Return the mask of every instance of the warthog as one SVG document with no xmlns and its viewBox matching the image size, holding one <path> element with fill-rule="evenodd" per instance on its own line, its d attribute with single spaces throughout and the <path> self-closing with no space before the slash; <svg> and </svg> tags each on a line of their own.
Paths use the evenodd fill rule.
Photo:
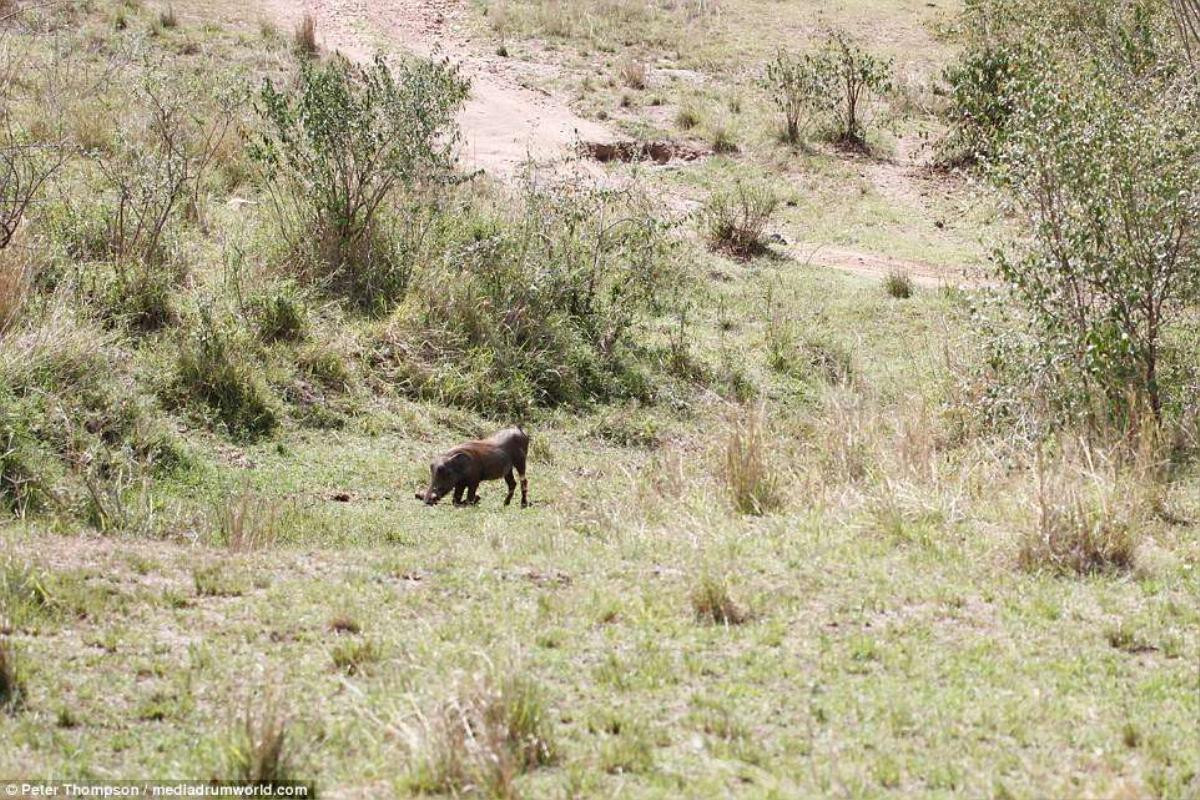
<svg viewBox="0 0 1200 800">
<path fill-rule="evenodd" d="M 502 430 L 486 439 L 469 442 L 455 447 L 432 461 L 430 466 L 431 480 L 427 490 L 416 493 L 416 498 L 432 506 L 453 490 L 453 505 L 475 504 L 479 501 L 477 490 L 480 482 L 504 478 L 509 489 L 504 504 L 510 504 L 517 484 L 513 470 L 520 474 L 521 506 L 527 507 L 527 481 L 525 477 L 526 461 L 529 437 L 519 426 Z"/>
</svg>

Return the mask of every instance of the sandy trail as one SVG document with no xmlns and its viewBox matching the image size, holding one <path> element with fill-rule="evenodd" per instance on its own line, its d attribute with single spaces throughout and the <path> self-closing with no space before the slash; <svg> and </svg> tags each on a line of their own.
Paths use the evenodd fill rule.
<svg viewBox="0 0 1200 800">
<path fill-rule="evenodd" d="M 521 64 L 494 54 L 481 53 L 455 22 L 470 10 L 457 0 L 261 0 L 267 13 L 291 30 L 308 11 L 316 18 L 319 43 L 327 50 L 337 50 L 356 60 L 367 60 L 377 52 L 390 53 L 399 49 L 420 56 L 444 56 L 460 66 L 463 75 L 471 80 L 471 95 L 459 119 L 462 136 L 461 162 L 467 169 L 482 169 L 503 178 L 512 178 L 529 159 L 539 162 L 555 161 L 573 157 L 577 141 L 611 141 L 615 138 L 606 127 L 575 114 L 564 100 L 523 86 L 520 81 Z"/>
<path fill-rule="evenodd" d="M 576 156 L 578 142 L 613 142 L 619 140 L 609 128 L 574 113 L 565 99 L 526 86 L 533 72 L 555 69 L 548 65 L 533 65 L 496 55 L 488 42 L 473 41 L 463 18 L 472 12 L 464 0 L 257 0 L 266 14 L 291 31 L 308 12 L 316 18 L 318 41 L 325 50 L 336 50 L 355 60 L 367 60 L 377 53 L 406 52 L 425 57 L 444 56 L 456 63 L 471 82 L 471 95 L 459 118 L 462 140 L 460 162 L 466 169 L 481 169 L 504 180 L 513 180 L 529 160 L 562 172 L 583 172 L 600 182 L 607 178 L 602 165 Z M 911 260 L 804 241 L 788 247 L 787 252 L 800 262 L 879 279 L 896 270 L 908 274 L 919 286 L 968 285 L 975 282 L 959 271 Z M 917 158 L 904 146 L 897 161 L 875 163 L 868 168 L 873 184 L 897 203 L 917 202 L 913 173 Z M 681 198 L 663 197 L 666 207 L 693 204 Z"/>
</svg>

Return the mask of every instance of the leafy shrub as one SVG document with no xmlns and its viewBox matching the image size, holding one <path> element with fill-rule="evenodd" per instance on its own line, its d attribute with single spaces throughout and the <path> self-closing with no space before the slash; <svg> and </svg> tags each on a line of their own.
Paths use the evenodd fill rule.
<svg viewBox="0 0 1200 800">
<path fill-rule="evenodd" d="M 1164 384 L 1168 336 L 1186 322 L 1200 295 L 1200 240 L 1193 234 L 1200 226 L 1200 158 L 1200 125 L 1196 121 L 1197 85 L 1187 77 L 1128 75 L 1123 68 L 1102 62 L 1086 74 L 1045 76 L 1023 93 L 1003 149 L 990 174 L 1011 193 L 1031 225 L 1032 241 L 997 256 L 997 270 L 1024 314 L 1061 397 L 1068 402 L 1092 407 L 1099 400 L 1113 412 L 1122 414 L 1143 400 L 1157 416 L 1177 388 Z"/>
<path fill-rule="evenodd" d="M 700 213 L 700 222 L 711 247 L 729 254 L 737 258 L 748 258 L 766 250 L 764 234 L 780 201 L 773 189 L 765 183 L 745 181 L 737 181 L 732 187 L 713 191 Z"/>
<path fill-rule="evenodd" d="M 269 80 L 263 86 L 257 107 L 264 126 L 249 150 L 259 167 L 299 279 L 342 296 L 364 310 L 382 310 L 399 300 L 408 284 L 412 241 L 396 238 L 391 222 L 405 215 L 393 207 L 402 195 L 449 179 L 453 149 L 457 139 L 453 118 L 466 96 L 467 84 L 448 63 L 420 60 L 391 70 L 380 55 L 370 66 L 358 67 L 338 57 L 323 64 L 303 62 L 295 88 L 279 89 Z"/>
<path fill-rule="evenodd" d="M 772 101 L 784 116 L 784 140 L 791 145 L 801 142 L 809 128 L 827 107 L 829 88 L 827 84 L 828 72 L 817 58 L 809 54 L 793 55 L 780 50 L 767 65 L 763 85 Z"/>
<path fill-rule="evenodd" d="M 883 60 L 864 50 L 842 31 L 832 31 L 823 50 L 816 62 L 820 85 L 829 87 L 831 107 L 830 119 L 834 141 L 844 145 L 865 146 L 867 129 L 871 119 L 875 98 L 890 91 L 892 66 L 891 60 Z"/>
<path fill-rule="evenodd" d="M 251 357 L 252 350 L 244 336 L 229 323 L 213 319 L 210 313 L 204 312 L 197 330 L 181 345 L 177 367 L 177 400 L 185 402 L 190 398 L 198 399 L 208 406 L 232 436 L 254 438 L 271 433 L 278 424 L 278 414 L 274 400 L 258 375 Z"/>
<path fill-rule="evenodd" d="M 950 87 L 949 133 L 939 144 L 939 159 L 946 164 L 972 164 L 989 160 L 999 153 L 1004 146 L 1010 120 L 1015 112 L 1022 83 L 1030 78 L 1031 64 L 1024 48 L 993 46 L 976 51 L 968 50 L 959 61 L 946 68 L 945 77 Z"/>
</svg>

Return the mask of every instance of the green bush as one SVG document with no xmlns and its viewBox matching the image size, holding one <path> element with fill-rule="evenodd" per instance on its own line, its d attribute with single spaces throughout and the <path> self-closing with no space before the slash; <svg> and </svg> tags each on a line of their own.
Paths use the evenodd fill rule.
<svg viewBox="0 0 1200 800">
<path fill-rule="evenodd" d="M 815 62 L 819 85 L 827 87 L 832 138 L 838 144 L 865 147 L 867 130 L 872 118 L 876 98 L 892 90 L 892 61 L 882 59 L 864 50 L 844 32 L 834 30 L 829 35 L 823 50 Z"/>
<path fill-rule="evenodd" d="M 467 84 L 447 62 L 413 61 L 392 70 L 379 55 L 370 66 L 358 67 L 339 57 L 323 62 L 303 61 L 294 88 L 279 89 L 269 80 L 263 85 L 257 106 L 263 127 L 250 146 L 250 155 L 259 166 L 283 237 L 289 247 L 288 261 L 300 279 L 346 299 L 363 310 L 384 311 L 404 296 L 422 232 L 401 225 L 408 217 L 401 205 L 402 198 L 450 179 L 453 149 L 458 137 L 453 120 L 467 93 Z"/>
<path fill-rule="evenodd" d="M 502 200 L 518 210 L 486 215 L 464 204 L 461 214 L 475 217 L 441 261 L 428 264 L 416 275 L 407 301 L 381 330 L 374 358 L 377 364 L 395 366 L 391 381 L 412 395 L 497 414 L 523 414 L 533 409 L 621 398 L 649 399 L 650 388 L 641 368 L 635 333 L 648 315 L 660 310 L 683 280 L 666 227 L 654 219 L 645 198 L 569 185 L 541 189 L 530 182 L 516 201 Z"/>
<path fill-rule="evenodd" d="M 252 439 L 271 433 L 279 424 L 279 413 L 274 399 L 258 374 L 253 359 L 253 348 L 242 333 L 229 322 L 215 319 L 205 311 L 197 328 L 181 346 L 177 367 L 178 376 L 176 401 L 186 402 L 192 398 L 202 401 L 232 436 Z"/>
<path fill-rule="evenodd" d="M 821 61 L 811 54 L 793 55 L 780 50 L 767 65 L 763 85 L 772 101 L 784 116 L 783 139 L 790 144 L 799 144 L 828 104 L 829 87 L 827 82 L 828 70 L 822 68 Z"/>
</svg>

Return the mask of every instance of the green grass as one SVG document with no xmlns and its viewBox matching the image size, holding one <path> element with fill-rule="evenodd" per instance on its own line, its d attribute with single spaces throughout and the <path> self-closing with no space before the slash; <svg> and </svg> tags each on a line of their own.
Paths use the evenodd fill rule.
<svg viewBox="0 0 1200 800">
<path fill-rule="evenodd" d="M 1081 468 L 1063 446 L 1047 469 L 1066 489 L 1041 505 L 1032 449 L 978 425 L 960 394 L 978 351 L 967 293 L 921 290 L 899 303 L 871 280 L 804 264 L 807 246 L 831 243 L 951 267 L 978 264 L 1003 223 L 965 187 L 931 175 L 880 180 L 888 151 L 931 121 L 910 114 L 898 134 L 878 132 L 873 159 L 779 146 L 745 65 L 816 33 L 818 3 L 763 4 L 726 0 L 710 18 L 677 25 L 693 2 L 656 6 L 648 15 L 550 35 L 568 81 L 595 76 L 585 100 L 613 112 L 624 87 L 603 85 L 621 59 L 613 43 L 637 32 L 629 57 L 650 65 L 647 90 L 618 124 L 646 132 L 729 124 L 743 153 L 650 173 L 614 165 L 676 201 L 697 202 L 737 178 L 770 180 L 785 200 L 771 228 L 796 244 L 738 263 L 696 247 L 694 228 L 681 227 L 681 258 L 693 279 L 678 309 L 650 318 L 635 343 L 656 377 L 653 398 L 531 412 L 530 508 L 502 507 L 503 483 L 484 484 L 477 507 L 425 506 L 414 499 L 435 453 L 514 421 L 408 399 L 377 370 L 374 325 L 263 276 L 258 260 L 273 255 L 253 213 L 224 203 L 233 191 L 252 193 L 235 152 L 222 159 L 201 224 L 181 228 L 189 280 L 174 289 L 189 327 L 201 308 L 227 309 L 239 335 L 209 349 L 173 330 L 111 335 L 113 381 L 116 397 L 144 390 L 146 407 L 188 443 L 178 467 L 116 486 L 103 535 L 66 508 L 0 521 L 0 688 L 19 699 L 0 712 L 0 776 L 73 778 L 112 776 L 312 780 L 324 793 L 388 796 L 485 786 L 492 796 L 1012 797 L 1139 796 L 1188 798 L 1199 782 L 1196 743 L 1186 736 L 1198 715 L 1200 479 L 1184 464 L 1170 482 Z M 222 59 L 256 77 L 285 70 L 287 36 L 258 34 L 256 16 L 231 30 L 197 23 L 192 7 L 153 38 L 191 69 Z M 918 71 L 947 54 L 929 26 L 945 13 L 915 0 L 843 0 L 827 13 Z M 514 2 L 507 42 L 516 58 L 543 29 L 520 21 L 540 3 Z M 208 401 L 172 411 L 181 343 L 193 394 L 209 391 Z M 678 46 L 673 66 L 704 71 L 705 83 L 661 76 L 656 51 Z M 76 22 L 99 41 L 115 34 L 104 2 Z M 151 28 L 158 12 L 120 6 L 127 36 Z M 80 483 L 84 455 L 74 439 L 61 442 L 62 470 Z M 71 123 L 102 146 L 112 133 L 80 107 Z M 1080 531 L 1120 545 L 1095 570 Z M 732 439 L 739 413 L 762 403 L 768 421 Z M 674 119 L 685 102 L 700 112 L 695 126 Z M 80 324 L 76 339 L 101 339 Z"/>
</svg>

